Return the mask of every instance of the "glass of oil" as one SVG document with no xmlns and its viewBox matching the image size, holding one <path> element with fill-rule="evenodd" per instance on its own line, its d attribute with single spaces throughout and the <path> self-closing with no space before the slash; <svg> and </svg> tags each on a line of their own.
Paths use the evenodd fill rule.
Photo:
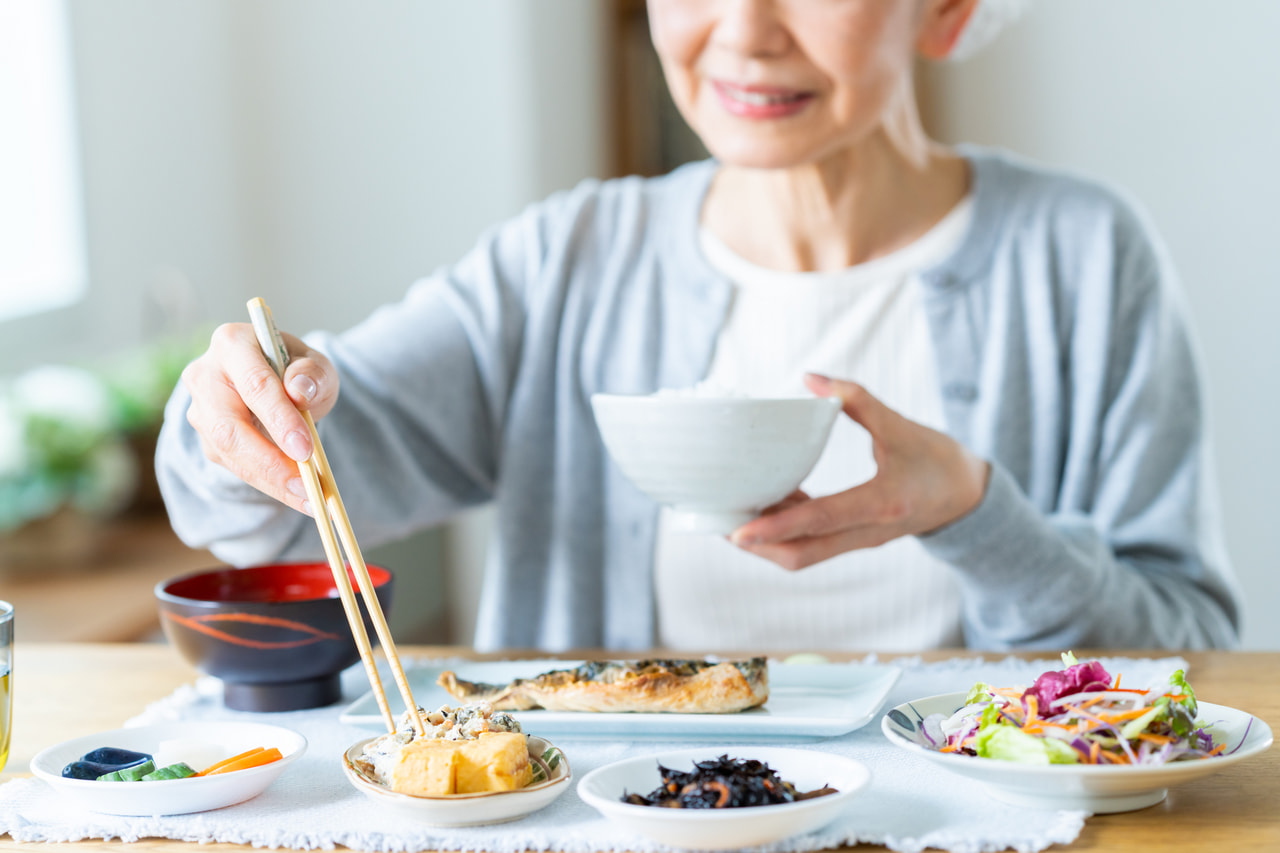
<svg viewBox="0 0 1280 853">
<path fill-rule="evenodd" d="M 9 754 L 11 731 L 12 707 L 12 666 L 13 644 L 13 606 L 7 602 L 0 601 L 0 772 L 4 769 Z"/>
</svg>

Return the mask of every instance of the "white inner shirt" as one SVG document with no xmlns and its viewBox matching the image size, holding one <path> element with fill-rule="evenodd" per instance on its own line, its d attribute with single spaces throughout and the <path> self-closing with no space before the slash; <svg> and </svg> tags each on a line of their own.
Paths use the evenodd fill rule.
<svg viewBox="0 0 1280 853">
<path fill-rule="evenodd" d="M 928 326 L 921 302 L 918 273 L 941 262 L 959 246 L 972 216 L 972 201 L 966 198 L 919 240 L 884 257 L 832 273 L 792 273 L 759 267 L 739 257 L 704 227 L 700 233 L 701 248 L 711 265 L 735 285 L 732 302 L 705 382 L 750 397 L 808 396 L 802 377 L 806 371 L 856 381 L 901 415 L 935 429 L 943 429 L 942 402 Z M 673 532 L 666 509 L 660 515 L 655 555 L 655 592 L 659 644 L 670 649 L 743 650 L 764 647 L 783 649 L 882 649 L 909 650 L 963 645 L 959 587 L 948 567 L 928 554 L 915 537 L 899 538 L 879 547 L 845 553 L 795 573 L 736 547 L 719 535 Z M 873 477 L 876 471 L 869 434 L 844 414 L 838 416 L 826 448 L 801 488 L 813 497 L 844 491 Z"/>
</svg>

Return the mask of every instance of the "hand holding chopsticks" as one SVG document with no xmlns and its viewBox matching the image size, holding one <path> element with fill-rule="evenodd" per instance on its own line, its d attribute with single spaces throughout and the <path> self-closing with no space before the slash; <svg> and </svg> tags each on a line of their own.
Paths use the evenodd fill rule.
<svg viewBox="0 0 1280 853">
<path fill-rule="evenodd" d="M 322 543 L 356 644 L 389 731 L 395 731 L 395 725 L 377 669 L 358 603 L 338 544 L 341 540 L 396 683 L 418 734 L 425 734 L 425 727 L 397 654 L 396 649 L 355 536 L 310 413 L 304 410 L 302 414 L 310 432 L 313 449 L 311 457 L 298 463 L 300 474 L 314 512 Z M 254 298 L 247 303 L 252 324 L 262 351 L 278 376 L 283 377 L 290 358 L 272 319 L 270 309 L 261 298 Z"/>
</svg>

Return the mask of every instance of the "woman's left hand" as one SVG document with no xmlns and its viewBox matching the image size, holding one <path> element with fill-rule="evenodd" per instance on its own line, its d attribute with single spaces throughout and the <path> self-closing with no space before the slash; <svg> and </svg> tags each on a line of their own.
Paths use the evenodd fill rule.
<svg viewBox="0 0 1280 853">
<path fill-rule="evenodd" d="M 848 551 L 880 545 L 901 536 L 922 534 L 944 527 L 974 510 L 983 498 L 991 466 L 947 435 L 907 419 L 880 402 L 860 385 L 810 374 L 805 382 L 815 394 L 841 397 L 845 414 L 869 431 L 878 472 L 873 478 L 846 491 L 814 499 L 798 491 L 768 510 L 760 517 L 738 528 L 730 537 L 732 542 L 789 570 L 802 569 Z"/>
</svg>

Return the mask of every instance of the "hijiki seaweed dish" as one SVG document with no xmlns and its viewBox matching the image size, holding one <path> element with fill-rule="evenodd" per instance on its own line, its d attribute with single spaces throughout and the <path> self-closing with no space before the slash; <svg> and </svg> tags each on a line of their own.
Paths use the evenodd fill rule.
<svg viewBox="0 0 1280 853">
<path fill-rule="evenodd" d="M 627 804 L 673 808 L 706 809 L 761 806 L 795 802 L 835 793 L 836 789 L 828 786 L 805 792 L 798 791 L 792 783 L 782 779 L 766 763 L 753 759 L 732 758 L 725 754 L 717 758 L 696 762 L 692 771 L 680 771 L 658 765 L 662 783 L 647 795 L 624 793 L 621 800 Z"/>
</svg>

